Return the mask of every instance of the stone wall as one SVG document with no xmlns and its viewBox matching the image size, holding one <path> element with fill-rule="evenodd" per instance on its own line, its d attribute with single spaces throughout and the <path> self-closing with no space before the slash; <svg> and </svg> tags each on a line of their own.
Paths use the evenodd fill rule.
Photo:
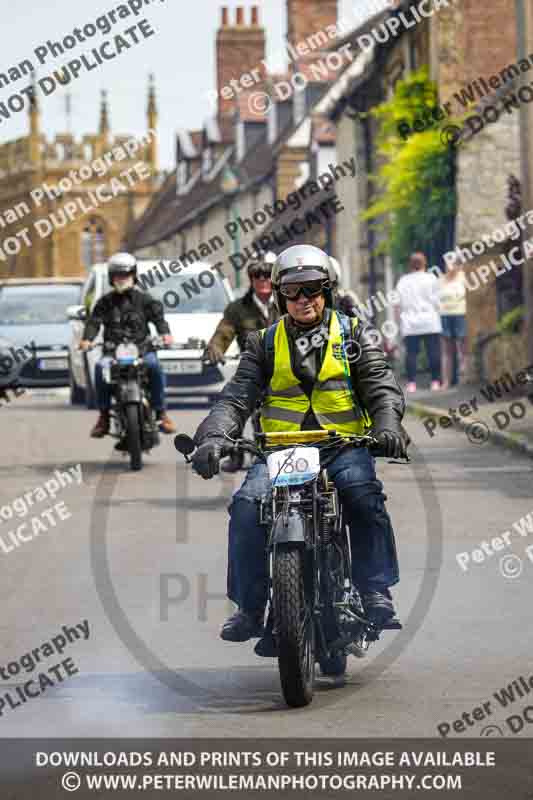
<svg viewBox="0 0 533 800">
<path fill-rule="evenodd" d="M 496 333 L 497 322 L 496 277 L 492 270 L 485 282 L 479 277 L 478 270 L 484 265 L 492 265 L 493 270 L 502 271 L 503 267 L 501 256 L 505 251 L 505 244 L 496 246 L 481 256 L 475 257 L 467 264 L 463 266 L 467 282 L 467 337 L 468 351 L 467 368 L 465 377 L 468 382 L 478 383 L 482 376 L 479 361 L 479 353 L 482 353 L 483 371 L 487 380 L 494 381 L 506 370 L 517 372 L 526 364 L 527 352 L 525 335 L 499 336 L 492 339 L 480 350 L 475 347 L 480 338 Z M 519 264 L 513 269 L 522 269 Z"/>
<path fill-rule="evenodd" d="M 495 123 L 487 125 L 464 145 L 459 147 L 457 177 L 458 211 L 456 225 L 456 241 L 461 247 L 480 239 L 483 234 L 490 235 L 491 231 L 506 224 L 505 210 L 508 200 L 508 187 L 507 182 L 510 175 L 520 176 L 519 114 L 516 110 L 509 114 L 504 111 Z"/>
<path fill-rule="evenodd" d="M 516 375 L 516 373 L 525 369 L 529 364 L 527 352 L 527 344 L 525 336 L 521 334 L 503 335 L 491 341 L 487 346 L 484 357 L 484 365 L 486 372 L 487 379 L 491 382 L 495 381 L 506 372 Z"/>
</svg>

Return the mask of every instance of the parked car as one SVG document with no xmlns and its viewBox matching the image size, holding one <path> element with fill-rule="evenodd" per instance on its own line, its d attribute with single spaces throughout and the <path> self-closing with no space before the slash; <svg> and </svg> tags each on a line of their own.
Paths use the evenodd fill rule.
<svg viewBox="0 0 533 800">
<path fill-rule="evenodd" d="M 69 385 L 69 345 L 72 333 L 66 308 L 80 302 L 83 278 L 34 278 L 30 279 L 9 279 L 0 281 L 0 336 L 9 340 L 15 349 L 12 355 L 21 366 L 18 376 L 19 385 L 25 387 L 60 387 Z"/>
<path fill-rule="evenodd" d="M 176 344 L 174 349 L 157 351 L 167 379 L 167 398 L 187 398 L 206 397 L 211 403 L 234 373 L 238 364 L 239 348 L 235 342 L 228 351 L 225 365 L 212 366 L 201 361 L 204 347 L 213 334 L 227 304 L 233 300 L 231 285 L 206 263 L 198 262 L 185 268 L 177 275 L 167 270 L 166 278 L 158 265 L 167 268 L 171 261 L 138 261 L 139 287 L 148 290 L 153 297 L 163 303 L 167 321 Z M 101 355 L 101 347 L 97 347 L 86 353 L 81 353 L 78 349 L 87 315 L 102 296 L 110 290 L 106 264 L 98 264 L 92 267 L 82 290 L 81 306 L 69 309 L 69 316 L 72 322 L 72 336 L 70 348 L 71 380 L 71 403 L 86 403 L 88 408 L 95 408 L 95 366 Z M 95 342 L 102 344 L 102 329 Z"/>
</svg>

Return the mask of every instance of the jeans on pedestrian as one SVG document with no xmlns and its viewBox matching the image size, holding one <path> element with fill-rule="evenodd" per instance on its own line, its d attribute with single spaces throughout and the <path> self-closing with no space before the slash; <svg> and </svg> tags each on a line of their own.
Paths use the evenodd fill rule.
<svg viewBox="0 0 533 800">
<path fill-rule="evenodd" d="M 407 378 L 408 382 L 416 382 L 417 366 L 417 359 L 421 340 L 423 342 L 429 364 L 432 381 L 440 381 L 441 377 L 440 350 L 440 333 L 417 335 L 409 335 L 405 337 L 406 355 L 406 364 Z"/>
<path fill-rule="evenodd" d="M 165 410 L 165 392 L 166 384 L 165 375 L 155 352 L 150 352 L 144 355 L 143 361 L 148 371 L 151 404 L 154 411 L 159 412 Z M 108 411 L 111 405 L 112 389 L 111 385 L 105 382 L 103 378 L 103 367 L 108 361 L 107 357 L 103 357 L 96 365 L 95 372 L 95 385 L 98 409 L 102 411 Z"/>
<path fill-rule="evenodd" d="M 399 571 L 393 530 L 386 506 L 381 482 L 376 477 L 374 460 L 365 448 L 350 448 L 341 452 L 330 464 L 327 469 L 330 478 L 336 486 L 344 512 L 344 518 L 349 526 L 352 555 L 352 576 L 354 584 L 360 591 L 381 591 L 399 582 Z M 255 499 L 269 492 L 270 484 L 266 465 L 259 462 L 251 467 L 242 486 L 233 496 L 230 508 L 228 563 L 228 597 L 244 611 L 258 611 L 265 608 L 268 595 L 268 562 L 266 548 L 267 527 L 259 523 L 259 509 Z"/>
</svg>

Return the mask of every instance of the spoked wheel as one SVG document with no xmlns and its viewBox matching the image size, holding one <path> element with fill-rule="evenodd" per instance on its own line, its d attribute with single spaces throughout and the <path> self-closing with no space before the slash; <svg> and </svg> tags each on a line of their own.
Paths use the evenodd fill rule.
<svg viewBox="0 0 533 800">
<path fill-rule="evenodd" d="M 328 580 L 324 583 L 321 589 L 322 597 L 327 598 L 326 611 L 323 617 L 323 626 L 329 643 L 341 635 L 333 607 L 335 601 L 340 600 L 343 594 L 344 580 L 349 574 L 349 553 L 346 546 L 346 539 L 341 539 L 341 543 L 332 547 L 330 552 Z M 334 677 L 343 675 L 346 671 L 347 665 L 347 656 L 344 650 L 335 650 L 327 655 L 323 653 L 317 658 L 323 675 Z"/>
<path fill-rule="evenodd" d="M 138 405 L 131 404 L 126 406 L 127 430 L 127 438 L 128 448 L 130 455 L 130 466 L 132 470 L 142 470 L 142 464 L 141 429 L 141 420 Z"/>
<path fill-rule="evenodd" d="M 314 624 L 312 609 L 306 599 L 304 577 L 304 554 L 301 549 L 277 547 L 275 554 L 273 569 L 274 614 L 278 648 L 278 662 L 283 695 L 288 705 L 292 707 L 303 707 L 312 702 L 315 664 L 315 647 Z"/>
</svg>

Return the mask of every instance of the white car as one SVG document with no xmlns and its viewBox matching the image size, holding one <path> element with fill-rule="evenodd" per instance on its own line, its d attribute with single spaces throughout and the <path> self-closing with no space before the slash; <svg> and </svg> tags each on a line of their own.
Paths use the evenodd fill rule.
<svg viewBox="0 0 533 800">
<path fill-rule="evenodd" d="M 157 352 L 166 376 L 168 398 L 186 398 L 206 397 L 211 403 L 236 371 L 240 351 L 235 341 L 226 352 L 226 365 L 211 366 L 202 362 L 202 353 L 223 315 L 224 308 L 234 299 L 230 283 L 207 263 L 199 262 L 184 268 L 176 275 L 176 261 L 138 261 L 139 288 L 147 290 L 153 298 L 163 302 L 165 315 L 175 342 L 174 348 Z M 82 290 L 81 306 L 69 307 L 68 312 L 72 327 L 72 339 L 70 347 L 70 386 L 72 403 L 86 403 L 89 408 L 95 408 L 95 366 L 102 354 L 102 328 L 94 342 L 100 345 L 87 353 L 80 352 L 78 346 L 83 334 L 84 319 L 103 295 L 110 291 L 106 264 L 98 264 L 92 267 Z M 158 334 L 150 324 L 153 335 Z"/>
</svg>

